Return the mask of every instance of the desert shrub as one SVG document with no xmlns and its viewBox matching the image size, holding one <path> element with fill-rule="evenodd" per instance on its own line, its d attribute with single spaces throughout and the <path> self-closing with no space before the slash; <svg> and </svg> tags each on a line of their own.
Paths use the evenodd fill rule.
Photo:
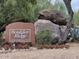
<svg viewBox="0 0 79 59">
<path fill-rule="evenodd" d="M 1 32 L 0 35 L 0 45 L 2 45 L 4 41 L 4 39 L 2 37 L 3 32 Z"/>
<path fill-rule="evenodd" d="M 59 40 L 59 37 L 57 37 L 53 38 L 53 40 L 51 42 L 52 46 L 54 44 L 58 44 Z"/>
<path fill-rule="evenodd" d="M 44 30 L 39 32 L 36 34 L 36 43 L 39 44 L 51 44 L 52 39 L 51 36 L 52 32 L 48 30 Z"/>
</svg>

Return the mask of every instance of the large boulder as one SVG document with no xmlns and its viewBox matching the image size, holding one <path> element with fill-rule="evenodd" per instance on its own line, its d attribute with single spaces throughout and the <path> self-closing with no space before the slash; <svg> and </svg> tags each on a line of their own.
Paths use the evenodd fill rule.
<svg viewBox="0 0 79 59">
<path fill-rule="evenodd" d="M 35 25 L 35 34 L 36 34 L 41 31 L 46 30 L 48 30 L 52 31 L 52 36 L 51 34 L 52 38 L 58 37 L 59 38 L 60 38 L 60 34 L 59 25 L 57 25 L 48 20 L 40 19 L 39 20 L 35 22 L 34 27 Z"/>
<path fill-rule="evenodd" d="M 60 25 L 66 25 L 67 23 L 66 18 L 64 17 L 62 12 L 54 10 L 48 11 L 49 10 L 44 10 L 39 12 L 39 16 L 38 19 L 44 19 L 49 20 L 54 23 Z"/>
</svg>

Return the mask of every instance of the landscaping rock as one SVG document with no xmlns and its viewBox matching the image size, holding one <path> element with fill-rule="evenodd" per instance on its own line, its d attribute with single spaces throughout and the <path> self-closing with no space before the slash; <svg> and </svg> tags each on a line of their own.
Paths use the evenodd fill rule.
<svg viewBox="0 0 79 59">
<path fill-rule="evenodd" d="M 55 10 L 43 10 L 39 12 L 39 16 L 38 19 L 44 19 L 49 20 L 54 23 L 60 25 L 66 25 L 67 23 L 66 18 L 64 17 L 62 12 Z"/>
<path fill-rule="evenodd" d="M 52 36 L 51 34 L 52 38 L 59 37 L 60 37 L 59 25 L 57 25 L 48 20 L 40 19 L 37 20 L 39 21 L 36 21 L 34 25 L 35 27 L 35 34 L 36 34 L 41 31 L 45 30 L 49 30 L 52 31 Z"/>
</svg>

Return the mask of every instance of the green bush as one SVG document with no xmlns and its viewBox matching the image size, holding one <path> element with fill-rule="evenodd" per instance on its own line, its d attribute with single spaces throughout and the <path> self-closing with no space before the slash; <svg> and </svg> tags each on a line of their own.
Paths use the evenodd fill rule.
<svg viewBox="0 0 79 59">
<path fill-rule="evenodd" d="M 1 0 L 0 3 L 0 25 L 2 26 L 4 24 L 9 22 L 9 23 L 13 21 L 11 20 L 23 19 L 24 22 L 35 22 L 36 21 L 38 17 L 38 13 L 40 10 L 47 9 L 50 7 L 51 8 L 50 6 L 52 6 L 49 1 L 50 0 Z"/>
<path fill-rule="evenodd" d="M 1 32 L 0 35 L 0 45 L 2 45 L 4 41 L 4 39 L 2 37 L 3 32 Z"/>
<path fill-rule="evenodd" d="M 51 44 L 52 39 L 51 36 L 52 32 L 48 30 L 45 30 L 38 32 L 36 36 L 36 43 L 39 44 L 49 44 L 47 45 Z"/>
</svg>

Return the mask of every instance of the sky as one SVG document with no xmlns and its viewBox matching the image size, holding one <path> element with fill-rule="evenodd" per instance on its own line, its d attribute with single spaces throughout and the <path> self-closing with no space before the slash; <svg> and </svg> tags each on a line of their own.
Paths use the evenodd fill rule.
<svg viewBox="0 0 79 59">
<path fill-rule="evenodd" d="M 79 0 L 72 0 L 71 4 L 72 6 L 73 11 L 75 11 L 79 10 Z"/>
<path fill-rule="evenodd" d="M 73 11 L 78 11 L 79 9 L 79 0 L 72 0 L 71 4 Z M 54 2 L 57 0 L 51 0 L 51 3 L 54 4 Z M 59 0 L 62 1 L 64 0 Z"/>
</svg>

